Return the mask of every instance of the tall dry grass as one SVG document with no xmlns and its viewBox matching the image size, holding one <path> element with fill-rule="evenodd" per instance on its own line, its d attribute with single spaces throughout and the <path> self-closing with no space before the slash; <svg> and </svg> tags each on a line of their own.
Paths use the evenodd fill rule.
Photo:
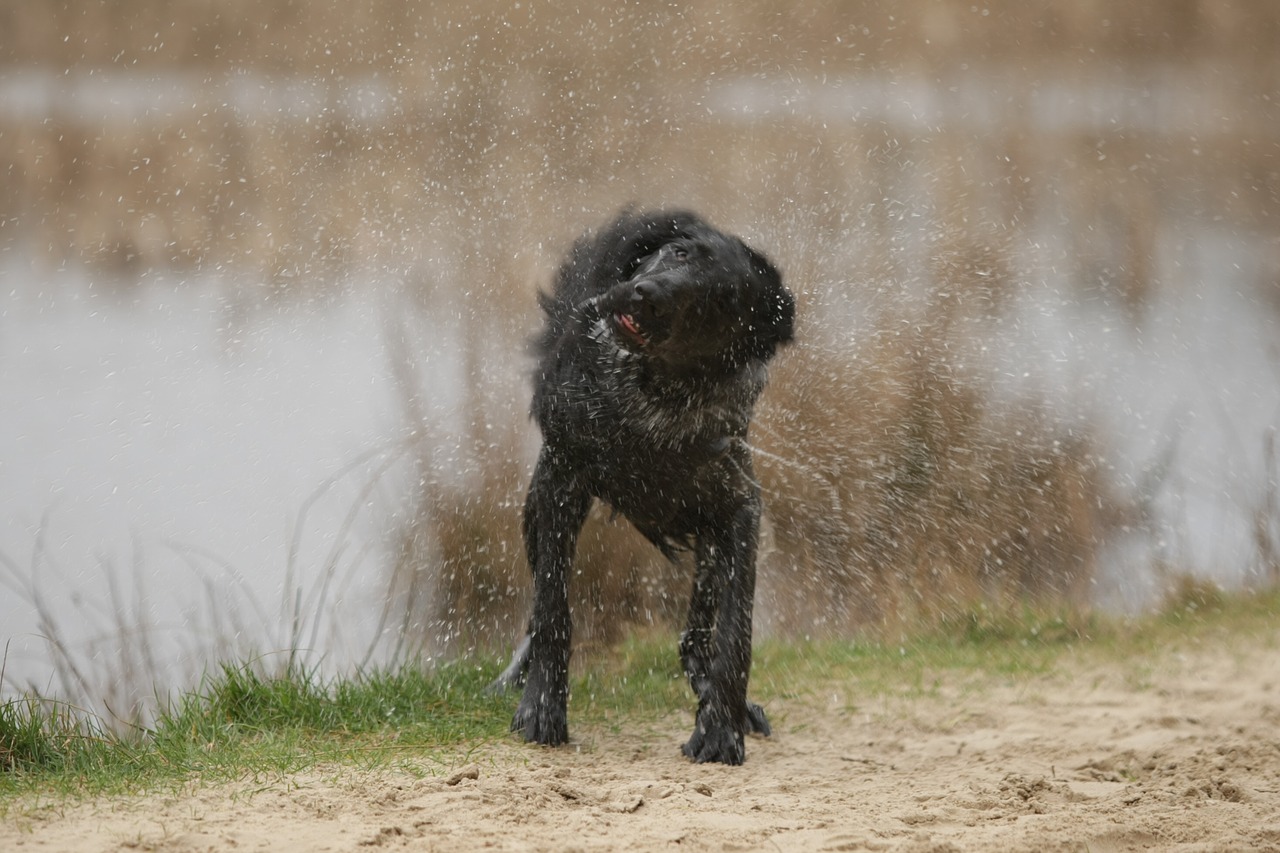
<svg viewBox="0 0 1280 853">
<path fill-rule="evenodd" d="M 990 374 L 965 362 L 978 359 L 971 323 L 995 319 L 1002 290 L 1011 286 L 980 252 L 975 265 L 944 264 L 919 322 L 894 324 L 907 331 L 877 337 L 851 354 L 803 347 L 784 359 L 775 372 L 755 429 L 758 465 L 765 486 L 772 543 L 761 582 L 766 622 L 783 633 L 831 634 L 919 627 L 953 612 L 985 607 L 999 610 L 1037 605 L 1076 611 L 1089 606 L 1098 550 L 1117 505 L 1103 471 L 1103 452 L 1087 420 L 1062 421 L 1039 398 L 999 399 L 990 390 Z"/>
</svg>

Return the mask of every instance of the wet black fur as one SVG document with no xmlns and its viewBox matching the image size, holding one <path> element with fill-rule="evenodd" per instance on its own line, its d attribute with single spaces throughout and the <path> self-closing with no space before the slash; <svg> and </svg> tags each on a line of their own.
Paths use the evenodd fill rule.
<svg viewBox="0 0 1280 853">
<path fill-rule="evenodd" d="M 778 346 L 792 340 L 794 302 L 777 269 L 761 254 L 686 211 L 624 213 L 598 233 L 580 238 L 562 265 L 552 294 L 541 296 L 547 323 L 539 341 L 532 410 L 544 440 L 524 509 L 525 544 L 534 579 L 534 604 L 527 635 L 497 686 L 525 685 L 511 728 L 530 741 L 556 746 L 568 740 L 566 709 L 571 628 L 567 589 L 577 537 L 593 498 L 609 503 L 669 557 L 686 548 L 694 551 L 696 568 L 687 625 L 680 642 L 681 659 L 698 702 L 695 730 L 682 751 L 693 760 L 741 764 L 746 732 L 770 733 L 762 708 L 747 701 L 756 552 L 761 500 L 746 441 L 751 412 L 766 380 L 765 366 Z"/>
</svg>

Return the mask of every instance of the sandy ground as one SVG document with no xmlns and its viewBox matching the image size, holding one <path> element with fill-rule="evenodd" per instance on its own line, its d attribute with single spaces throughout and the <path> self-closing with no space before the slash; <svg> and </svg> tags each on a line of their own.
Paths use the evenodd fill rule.
<svg viewBox="0 0 1280 853">
<path fill-rule="evenodd" d="M 739 768 L 690 765 L 677 752 L 690 720 L 675 712 L 639 732 L 577 727 L 573 746 L 555 751 L 501 741 L 414 772 L 330 767 L 289 777 L 211 784 L 191 781 L 182 792 L 12 809 L 0 829 L 0 851 L 222 850 L 357 851 L 375 848 L 440 851 L 492 850 L 967 851 L 1280 850 L 1280 629 L 1269 641 L 1236 648 L 1194 646 L 1155 658 L 1102 663 L 1087 649 L 1060 663 L 1051 674 L 1017 679 L 944 673 L 930 696 L 861 701 L 852 685 L 828 684 L 807 697 L 770 702 L 776 736 L 749 741 L 747 765 Z"/>
</svg>

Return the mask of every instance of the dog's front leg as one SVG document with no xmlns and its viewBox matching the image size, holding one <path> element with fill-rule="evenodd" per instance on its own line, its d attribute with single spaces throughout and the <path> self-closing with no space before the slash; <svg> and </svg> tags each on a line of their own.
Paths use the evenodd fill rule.
<svg viewBox="0 0 1280 853">
<path fill-rule="evenodd" d="M 693 590 L 685 629 L 681 635 L 679 646 L 682 665 L 691 687 L 701 704 L 712 697 L 712 662 L 715 658 L 715 637 L 716 617 L 723 593 L 722 582 L 726 573 L 720 569 L 720 556 L 707 537 L 701 537 L 698 542 Z M 772 729 L 761 705 L 747 701 L 748 732 L 769 736 Z"/>
<path fill-rule="evenodd" d="M 524 510 L 524 534 L 527 557 L 533 574 L 534 598 L 528 636 L 527 667 L 523 695 L 514 715 L 511 730 L 521 733 L 527 741 L 554 746 L 567 742 L 568 668 L 572 628 L 568 599 L 568 578 L 578 535 L 590 505 L 590 495 L 580 488 L 553 453 L 544 448 L 534 473 Z"/>
<path fill-rule="evenodd" d="M 697 762 L 742 763 L 745 757 L 744 735 L 750 731 L 769 734 L 769 725 L 762 709 L 746 700 L 751 660 L 752 619 L 759 512 L 758 498 L 742 504 L 725 524 L 699 538 L 697 567 L 688 625 L 681 641 L 681 655 L 691 684 L 699 700 L 694 732 L 683 748 L 685 755 Z"/>
<path fill-rule="evenodd" d="M 695 574 L 685 630 L 681 633 L 680 644 L 681 661 L 691 688 L 700 701 L 710 694 L 710 666 L 713 656 L 715 618 L 719 606 L 721 573 L 717 571 L 719 555 L 709 536 L 700 536 L 697 541 Z"/>
</svg>

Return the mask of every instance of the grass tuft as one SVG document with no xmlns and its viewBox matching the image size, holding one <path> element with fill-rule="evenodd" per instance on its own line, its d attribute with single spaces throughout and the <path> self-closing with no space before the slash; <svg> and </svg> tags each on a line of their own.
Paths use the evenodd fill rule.
<svg viewBox="0 0 1280 853">
<path fill-rule="evenodd" d="M 323 681 L 312 671 L 296 668 L 276 676 L 263 674 L 256 664 L 226 665 L 206 678 L 200 689 L 167 703 L 151 728 L 123 735 L 112 731 L 94 716 L 26 695 L 0 706 L 0 795 L 42 786 L 94 792 L 119 790 L 197 774 L 235 778 L 247 772 L 290 772 L 323 760 L 362 761 L 409 751 L 428 758 L 434 750 L 495 739 L 506 734 L 511 712 L 511 697 L 487 695 L 484 689 L 497 673 L 497 665 L 461 661 L 427 668 L 409 667 Z"/>
<path fill-rule="evenodd" d="M 41 703 L 33 697 L 23 696 L 0 704 L 0 768 L 9 773 L 26 771 L 38 768 L 55 768 L 61 765 L 64 753 L 57 745 L 79 735 L 78 725 L 67 726 L 64 716 L 41 707 Z"/>
<path fill-rule="evenodd" d="M 29 694 L 0 703 L 0 793 L 17 780 L 33 778 L 59 778 L 70 780 L 112 773 L 114 768 L 125 768 L 135 764 L 139 747 L 110 730 L 100 719 L 65 703 L 45 700 Z"/>
<path fill-rule="evenodd" d="M 1169 588 L 1166 592 L 1159 611 L 1166 620 L 1177 623 L 1193 617 L 1197 614 L 1210 613 L 1220 611 L 1227 603 L 1227 595 L 1221 587 L 1211 580 L 1197 577 L 1187 574 L 1179 574 L 1173 578 Z"/>
</svg>

